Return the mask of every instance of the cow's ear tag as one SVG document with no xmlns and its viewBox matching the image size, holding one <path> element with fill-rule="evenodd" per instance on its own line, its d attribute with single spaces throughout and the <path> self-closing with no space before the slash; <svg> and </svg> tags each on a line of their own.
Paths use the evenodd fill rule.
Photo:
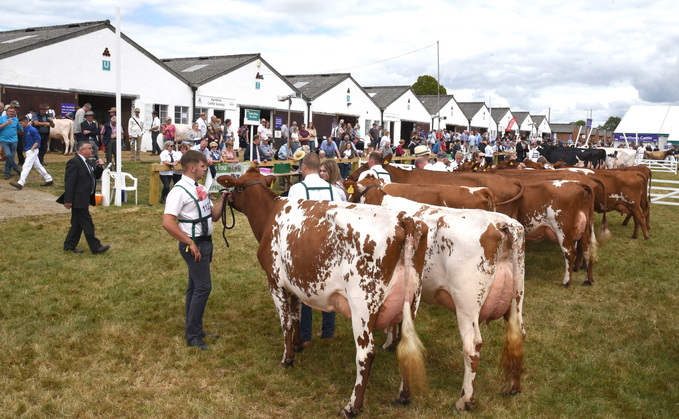
<svg viewBox="0 0 679 419">
<path fill-rule="evenodd" d="M 347 190 L 348 193 L 350 194 L 354 193 L 353 185 L 350 185 L 348 189 Z"/>
<path fill-rule="evenodd" d="M 386 165 L 390 163 L 386 160 L 384 160 L 383 164 Z"/>
</svg>

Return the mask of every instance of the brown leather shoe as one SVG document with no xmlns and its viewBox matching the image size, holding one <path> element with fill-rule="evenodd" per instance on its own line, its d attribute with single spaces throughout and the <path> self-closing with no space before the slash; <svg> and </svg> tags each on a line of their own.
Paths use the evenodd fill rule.
<svg viewBox="0 0 679 419">
<path fill-rule="evenodd" d="M 53 186 L 53 181 L 48 181 L 50 182 L 46 182 L 40 185 L 40 186 L 45 187 Z"/>
<path fill-rule="evenodd" d="M 306 341 L 304 342 L 303 343 L 303 347 L 309 347 L 313 346 L 313 342 L 311 341 Z"/>
<path fill-rule="evenodd" d="M 9 184 L 19 190 L 22 190 L 23 188 L 24 187 L 20 184 L 13 182 L 9 182 Z"/>
</svg>

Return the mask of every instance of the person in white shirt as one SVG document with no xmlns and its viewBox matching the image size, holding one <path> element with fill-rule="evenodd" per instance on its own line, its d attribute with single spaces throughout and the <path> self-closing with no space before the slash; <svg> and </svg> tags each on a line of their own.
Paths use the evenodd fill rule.
<svg viewBox="0 0 679 419">
<path fill-rule="evenodd" d="M 142 118 L 140 118 L 140 109 L 135 107 L 134 113 L 135 115 L 130 118 L 128 122 L 128 130 L 130 142 L 131 160 L 133 161 L 135 160 L 140 161 L 140 151 L 141 143 L 144 127 L 144 122 Z"/>
<path fill-rule="evenodd" d="M 268 134 L 266 126 L 266 119 L 262 118 L 260 122 L 260 124 L 257 129 L 257 134 L 261 135 L 260 136 L 260 138 L 267 138 L 268 136 Z"/>
<path fill-rule="evenodd" d="M 437 162 L 433 164 L 429 164 L 423 168 L 426 170 L 446 172 L 449 171 L 449 167 L 446 165 L 447 157 L 447 153 L 444 151 L 439 151 L 437 154 Z"/>
<path fill-rule="evenodd" d="M 459 168 L 463 163 L 464 157 L 464 153 L 461 151 L 457 151 L 454 156 L 454 160 L 451 164 L 448 170 L 453 171 L 458 170 Z"/>
<path fill-rule="evenodd" d="M 646 150 L 640 142 L 638 149 L 637 147 L 637 157 L 636 155 L 637 160 L 641 160 L 644 158 L 644 154 Z"/>
<path fill-rule="evenodd" d="M 341 191 L 335 186 L 328 183 L 319 177 L 320 160 L 319 156 L 313 153 L 309 153 L 302 159 L 301 166 L 301 172 L 303 177 L 303 181 L 296 184 L 291 187 L 288 195 L 289 200 L 339 201 L 341 201 Z M 312 312 L 310 307 L 302 303 L 302 308 L 300 324 L 300 334 L 303 342 L 303 346 L 308 347 L 312 345 Z M 335 325 L 335 312 L 327 313 L 323 312 L 323 316 L 321 337 L 327 341 L 333 341 Z"/>
<path fill-rule="evenodd" d="M 540 154 L 539 150 L 536 147 L 535 143 L 531 143 L 530 145 L 530 149 L 528 153 L 528 158 L 532 161 L 536 163 L 540 156 Z"/>
<path fill-rule="evenodd" d="M 203 177 L 207 168 L 207 161 L 202 153 L 190 150 L 181 157 L 183 175 L 168 195 L 162 222 L 163 228 L 174 238 L 178 240 L 179 252 L 188 267 L 188 285 L 185 300 L 185 337 L 188 346 L 208 350 L 203 338 L 207 337 L 218 338 L 218 335 L 208 335 L 203 328 L 203 315 L 212 287 L 210 265 L 212 258 L 213 246 L 212 242 L 213 222 L 220 219 L 223 207 L 225 194 L 222 194 L 218 204 L 213 205 L 206 188 L 198 183 Z"/>
<path fill-rule="evenodd" d="M 150 130 L 152 139 L 152 150 L 151 155 L 155 155 L 157 150 L 157 154 L 160 154 L 162 152 L 158 144 L 157 139 L 161 131 L 161 123 L 157 111 L 153 110 L 152 113 L 152 121 Z"/>
<path fill-rule="evenodd" d="M 484 154 L 486 163 L 486 166 L 492 166 L 493 164 L 493 156 L 496 149 L 497 148 L 493 147 L 491 143 L 488 143 L 485 148 L 484 150 Z"/>
<path fill-rule="evenodd" d="M 391 183 L 391 174 L 384 169 L 381 165 L 383 158 L 382 154 L 379 152 L 372 152 L 369 157 L 368 164 L 369 169 L 360 174 L 358 181 L 359 182 L 369 175 L 369 174 L 378 179 L 383 179 L 385 184 Z"/>
<path fill-rule="evenodd" d="M 207 132 L 207 116 L 205 112 L 204 112 L 202 113 L 201 113 L 199 118 L 195 121 L 198 125 L 201 132 L 201 136 L 206 136 Z"/>
<path fill-rule="evenodd" d="M 160 203 L 164 205 L 167 195 L 170 191 L 170 187 L 172 180 L 176 184 L 181 179 L 181 175 L 176 176 L 174 168 L 181 161 L 182 153 L 174 150 L 175 143 L 171 141 L 165 141 L 164 146 L 165 150 L 160 155 L 160 164 L 165 164 L 170 168 L 167 170 L 161 170 L 159 173 L 161 181 L 163 185 L 163 190 L 162 188 Z"/>
</svg>

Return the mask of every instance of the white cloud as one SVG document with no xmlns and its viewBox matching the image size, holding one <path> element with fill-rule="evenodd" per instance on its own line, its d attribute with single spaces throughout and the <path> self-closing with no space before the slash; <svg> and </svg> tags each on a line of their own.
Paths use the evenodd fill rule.
<svg viewBox="0 0 679 419">
<path fill-rule="evenodd" d="M 436 0 L 416 3 L 404 0 L 363 2 L 357 0 L 328 2 L 312 0 L 204 1 L 198 2 L 143 0 L 128 2 L 105 0 L 86 2 L 66 0 L 58 2 L 30 1 L 21 4 L 32 13 L 4 11 L 0 29 L 9 29 L 108 19 L 114 24 L 116 4 L 120 4 L 123 32 L 159 58 L 260 52 L 267 61 L 283 74 L 315 73 L 349 68 L 354 78 L 363 85 L 410 85 L 422 74 L 436 75 L 436 48 L 431 48 L 381 63 L 375 62 L 422 48 L 440 41 L 441 83 L 460 100 L 488 101 L 489 95 L 495 105 L 540 114 L 552 107 L 552 121 L 561 122 L 584 118 L 588 108 L 593 109 L 595 124 L 603 123 L 610 115 L 621 116 L 633 104 L 679 104 L 679 88 L 674 80 L 679 72 L 679 10 L 671 0 L 590 2 L 585 0 L 533 3 L 505 0 L 478 2 Z"/>
</svg>

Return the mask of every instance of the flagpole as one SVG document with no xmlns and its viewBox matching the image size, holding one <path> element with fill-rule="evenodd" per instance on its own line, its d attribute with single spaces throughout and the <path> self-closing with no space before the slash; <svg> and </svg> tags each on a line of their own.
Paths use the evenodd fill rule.
<svg viewBox="0 0 679 419">
<path fill-rule="evenodd" d="M 116 6 L 116 42 L 115 53 L 116 57 L 115 61 L 116 65 L 116 145 L 116 156 L 115 199 L 115 206 L 121 206 L 122 200 L 122 193 L 121 189 L 124 183 L 122 178 L 121 157 L 122 128 L 121 113 L 121 71 L 120 20 L 120 8 Z"/>
</svg>

